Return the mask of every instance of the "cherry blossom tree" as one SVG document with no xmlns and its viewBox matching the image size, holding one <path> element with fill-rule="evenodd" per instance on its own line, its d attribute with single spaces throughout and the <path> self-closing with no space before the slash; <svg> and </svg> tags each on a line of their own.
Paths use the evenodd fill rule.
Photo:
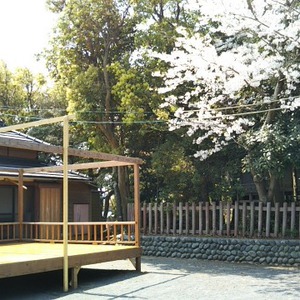
<svg viewBox="0 0 300 300">
<path fill-rule="evenodd" d="M 181 36 L 177 40 L 176 47 L 170 54 L 150 52 L 151 56 L 169 63 L 169 70 L 163 74 L 157 72 L 153 76 L 164 76 L 165 86 L 158 91 L 165 95 L 165 103 L 161 106 L 174 113 L 170 123 L 170 130 L 186 127 L 186 133 L 194 138 L 194 142 L 199 145 L 199 151 L 194 155 L 203 160 L 226 147 L 230 143 L 234 142 L 245 149 L 246 154 L 243 160 L 245 171 L 250 171 L 261 201 L 278 201 L 279 196 L 276 189 L 280 178 L 287 167 L 297 164 L 294 149 L 299 146 L 299 138 L 300 74 L 300 1 L 284 0 L 190 0 L 186 6 L 190 13 L 198 16 L 194 30 L 181 27 L 177 29 Z"/>
</svg>

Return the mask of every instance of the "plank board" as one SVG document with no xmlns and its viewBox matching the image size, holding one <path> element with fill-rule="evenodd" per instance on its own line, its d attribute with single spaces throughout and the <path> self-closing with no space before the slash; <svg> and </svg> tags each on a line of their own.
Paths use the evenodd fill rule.
<svg viewBox="0 0 300 300">
<path fill-rule="evenodd" d="M 0 258 L 0 278 L 12 277 L 17 276 L 56 270 L 63 269 L 63 244 L 39 243 L 13 243 L 1 245 Z M 97 245 L 75 244 L 68 244 L 69 264 L 69 268 L 73 268 L 96 263 L 106 262 L 131 258 L 139 258 L 142 251 L 140 247 L 134 246 L 112 245 Z"/>
</svg>

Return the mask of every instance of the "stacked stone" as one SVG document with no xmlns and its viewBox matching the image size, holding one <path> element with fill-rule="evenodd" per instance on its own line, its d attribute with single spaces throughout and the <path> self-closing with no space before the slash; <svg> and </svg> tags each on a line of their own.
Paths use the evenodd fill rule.
<svg viewBox="0 0 300 300">
<path fill-rule="evenodd" d="M 200 259 L 234 262 L 289 266 L 300 266 L 300 240 L 272 240 L 220 238 L 181 237 L 159 236 L 142 236 L 143 255 L 152 256 L 170 257 L 175 258 Z"/>
</svg>

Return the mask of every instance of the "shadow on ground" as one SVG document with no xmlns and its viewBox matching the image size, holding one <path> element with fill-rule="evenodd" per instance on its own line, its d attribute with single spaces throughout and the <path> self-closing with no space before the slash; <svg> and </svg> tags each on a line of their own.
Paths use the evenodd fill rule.
<svg viewBox="0 0 300 300">
<path fill-rule="evenodd" d="M 141 273 L 134 271 L 131 265 L 122 261 L 94 265 L 80 270 L 79 277 L 79 287 L 74 291 L 71 287 L 67 294 L 62 291 L 63 282 L 62 271 L 49 272 L 4 279 L 0 279 L 0 299 L 7 299 L 90 299 L 94 298 L 103 299 L 124 299 L 128 298 L 145 299 L 159 298 L 156 293 L 160 290 L 166 293 L 175 293 L 170 299 L 183 299 L 176 298 L 176 291 L 187 290 L 192 294 L 195 287 L 195 291 L 205 291 L 209 297 L 210 288 L 214 292 L 216 288 L 216 282 L 225 284 L 222 288 L 226 291 L 226 282 L 234 282 L 236 291 L 239 287 L 243 292 L 243 284 L 256 295 L 263 295 L 262 300 L 267 295 L 275 294 L 288 296 L 287 300 L 300 298 L 300 268 L 285 268 L 240 264 L 211 261 L 187 260 L 151 257 L 143 257 Z M 192 299 L 189 295 L 186 299 Z"/>
</svg>

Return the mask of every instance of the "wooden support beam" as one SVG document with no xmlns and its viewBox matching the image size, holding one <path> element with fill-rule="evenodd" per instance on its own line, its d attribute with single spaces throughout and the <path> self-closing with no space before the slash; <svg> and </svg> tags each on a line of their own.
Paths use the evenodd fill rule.
<svg viewBox="0 0 300 300">
<path fill-rule="evenodd" d="M 135 212 L 134 210 L 135 229 L 135 236 L 136 246 L 140 246 L 140 193 L 139 170 L 139 166 L 140 165 L 136 164 L 134 166 L 134 204 Z"/>
<path fill-rule="evenodd" d="M 72 170 L 82 170 L 86 169 L 103 168 L 113 167 L 120 166 L 126 166 L 131 165 L 131 163 L 114 161 L 106 161 L 102 162 L 83 163 L 73 164 L 69 164 L 67 167 L 69 171 Z M 59 166 L 49 166 L 32 168 L 28 168 L 26 169 L 26 173 L 47 172 L 53 172 L 62 171 L 63 169 L 63 165 Z"/>
<path fill-rule="evenodd" d="M 19 170 L 18 190 L 18 213 L 19 231 L 19 240 L 21 241 L 23 237 L 23 224 L 24 206 L 24 201 L 23 182 L 23 170 Z"/>
<path fill-rule="evenodd" d="M 80 270 L 81 267 L 80 266 L 76 266 L 72 268 L 71 269 L 71 285 L 73 289 L 76 289 L 78 286 L 78 274 Z"/>
<path fill-rule="evenodd" d="M 31 142 L 17 140 L 13 140 L 8 138 L 3 138 L 3 136 L 0 140 L 0 146 L 5 147 L 9 147 L 18 149 L 22 149 L 31 150 L 35 151 L 48 153 L 63 154 L 63 147 L 59 146 L 50 145 L 41 143 Z M 138 163 L 136 164 L 141 164 L 144 162 L 138 158 L 129 157 L 118 155 L 100 152 L 84 150 L 79 149 L 69 148 L 68 153 L 69 156 L 74 156 L 84 158 L 91 158 L 100 160 L 111 161 L 127 162 L 131 164 Z"/>
<path fill-rule="evenodd" d="M 61 116 L 63 117 L 57 117 L 48 119 L 44 119 L 32 122 L 25 123 L 8 126 L 2 127 L 0 129 L 0 133 L 3 133 L 11 131 L 16 130 L 24 129 L 38 126 L 52 124 L 60 122 L 63 122 L 66 116 Z M 67 116 L 69 120 L 74 119 L 75 117 L 74 115 L 71 115 Z"/>
<path fill-rule="evenodd" d="M 133 258 L 129 258 L 129 260 L 132 264 L 136 270 L 137 272 L 141 272 L 141 256 Z"/>
<path fill-rule="evenodd" d="M 63 158 L 63 252 L 64 256 L 63 263 L 63 289 L 66 293 L 68 290 L 68 268 L 69 264 L 68 259 L 68 158 L 69 136 L 69 118 L 65 116 L 63 126 Z"/>
</svg>

